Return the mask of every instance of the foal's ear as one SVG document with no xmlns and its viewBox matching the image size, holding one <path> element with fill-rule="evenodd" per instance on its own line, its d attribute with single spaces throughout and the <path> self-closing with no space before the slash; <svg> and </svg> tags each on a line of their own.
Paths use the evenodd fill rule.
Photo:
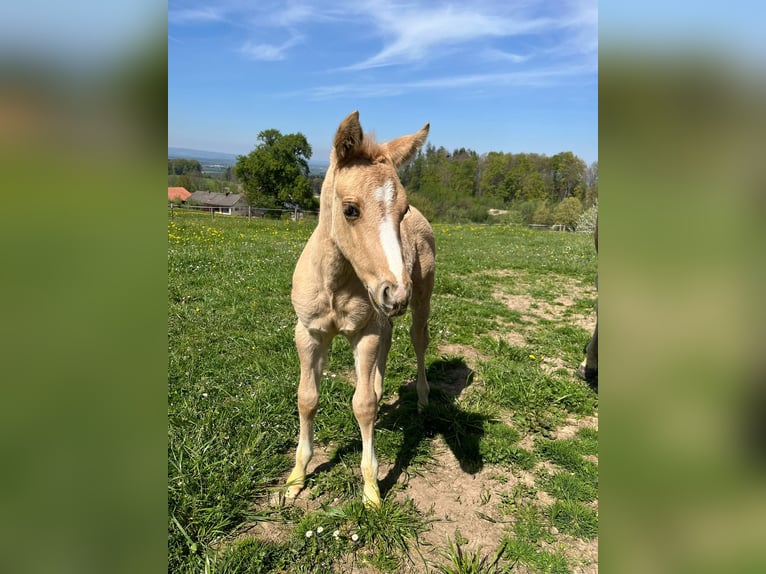
<svg viewBox="0 0 766 574">
<path fill-rule="evenodd" d="M 358 110 L 348 115 L 340 124 L 335 136 L 333 147 L 337 162 L 341 164 L 350 159 L 355 155 L 355 151 L 362 145 L 363 137 L 363 132 L 359 120 L 359 113 Z"/>
<path fill-rule="evenodd" d="M 412 159 L 425 142 L 428 136 L 430 124 L 426 123 L 422 129 L 416 133 L 400 137 L 383 144 L 396 167 L 403 165 Z"/>
</svg>

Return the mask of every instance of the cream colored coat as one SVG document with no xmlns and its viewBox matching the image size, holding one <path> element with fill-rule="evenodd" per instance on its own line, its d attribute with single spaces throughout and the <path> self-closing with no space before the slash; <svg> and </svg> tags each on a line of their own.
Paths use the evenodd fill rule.
<svg viewBox="0 0 766 574">
<path fill-rule="evenodd" d="M 341 122 L 335 137 L 328 170 L 322 188 L 319 221 L 298 262 L 293 277 L 292 300 L 298 318 L 295 337 L 301 368 L 298 398 L 300 433 L 295 466 L 287 481 L 287 497 L 295 497 L 304 486 L 307 466 L 313 454 L 313 424 L 318 405 L 319 385 L 331 341 L 338 333 L 347 337 L 353 347 L 357 382 L 352 404 L 362 437 L 362 456 L 361 467 L 364 483 L 363 497 L 366 504 L 379 506 L 381 502 L 377 481 L 378 465 L 374 450 L 374 425 L 382 393 L 386 362 L 391 343 L 392 317 L 403 314 L 409 304 L 412 311 L 411 339 L 417 356 L 417 386 L 419 411 L 428 404 L 428 393 L 424 356 L 428 341 L 428 321 L 435 269 L 435 244 L 431 226 L 418 210 L 408 205 L 406 194 L 397 176 L 397 168 L 412 159 L 426 140 L 429 128 L 428 123 L 418 132 L 379 145 L 363 135 L 357 111 Z"/>
</svg>

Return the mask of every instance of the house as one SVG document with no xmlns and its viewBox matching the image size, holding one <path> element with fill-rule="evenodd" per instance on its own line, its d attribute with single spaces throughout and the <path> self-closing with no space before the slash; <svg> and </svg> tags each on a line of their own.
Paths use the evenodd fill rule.
<svg viewBox="0 0 766 574">
<path fill-rule="evenodd" d="M 240 194 L 226 193 L 215 193 L 204 191 L 196 191 L 189 196 L 187 203 L 194 203 L 206 207 L 208 211 L 229 215 L 248 215 L 248 207 L 244 195 Z"/>
<path fill-rule="evenodd" d="M 183 203 L 192 195 L 186 188 L 182 187 L 168 187 L 168 202 L 174 202 L 179 201 Z"/>
</svg>

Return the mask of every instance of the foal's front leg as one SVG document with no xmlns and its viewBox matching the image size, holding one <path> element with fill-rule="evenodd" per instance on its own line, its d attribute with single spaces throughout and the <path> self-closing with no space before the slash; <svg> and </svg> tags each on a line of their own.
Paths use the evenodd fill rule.
<svg viewBox="0 0 766 574">
<path fill-rule="evenodd" d="M 304 488 L 307 466 L 313 455 L 313 448 L 314 420 L 318 407 L 319 385 L 321 374 L 327 359 L 327 354 L 331 337 L 327 335 L 317 335 L 310 333 L 299 320 L 296 326 L 295 339 L 300 361 L 301 375 L 298 391 L 298 403 L 300 426 L 300 433 L 298 445 L 296 451 L 296 463 L 287 480 L 286 498 L 294 498 Z"/>
<path fill-rule="evenodd" d="M 362 442 L 361 470 L 364 482 L 363 499 L 366 506 L 380 507 L 381 501 L 377 478 L 378 472 L 378 464 L 374 449 L 374 427 L 377 414 L 378 404 L 382 394 L 386 360 L 391 341 L 391 323 L 384 325 L 376 324 L 370 326 L 357 338 L 353 341 L 357 379 L 356 389 L 352 401 L 354 415 L 360 427 Z"/>
</svg>

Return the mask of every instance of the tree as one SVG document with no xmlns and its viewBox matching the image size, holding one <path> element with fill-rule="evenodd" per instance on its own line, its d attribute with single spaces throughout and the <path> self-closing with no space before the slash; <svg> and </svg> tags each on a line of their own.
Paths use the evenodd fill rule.
<svg viewBox="0 0 766 574">
<path fill-rule="evenodd" d="M 554 199 L 559 202 L 573 195 L 578 195 L 582 197 L 583 190 L 582 183 L 587 168 L 583 160 L 576 156 L 571 152 L 563 152 L 551 157 L 551 163 L 553 168 L 554 188 Z"/>
<path fill-rule="evenodd" d="M 313 201 L 309 173 L 308 161 L 312 153 L 311 147 L 302 133 L 282 135 L 277 129 L 268 129 L 259 133 L 257 139 L 261 142 L 247 155 L 238 155 L 235 172 L 243 186 L 247 200 L 250 205 L 272 205 L 276 202 L 294 202 L 305 206 Z"/>
<path fill-rule="evenodd" d="M 585 189 L 584 204 L 587 207 L 597 203 L 598 199 L 598 162 L 594 161 L 588 168 L 585 173 L 584 182 Z"/>
<path fill-rule="evenodd" d="M 190 174 L 196 176 L 200 176 L 202 171 L 201 165 L 198 160 L 179 158 L 168 158 L 168 175 L 179 175 Z"/>
</svg>

